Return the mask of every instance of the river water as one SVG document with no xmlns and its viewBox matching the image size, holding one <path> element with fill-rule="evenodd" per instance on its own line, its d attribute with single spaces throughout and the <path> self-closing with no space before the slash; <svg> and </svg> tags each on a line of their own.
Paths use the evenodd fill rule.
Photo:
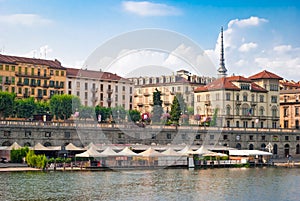
<svg viewBox="0 0 300 201">
<path fill-rule="evenodd" d="M 151 171 L 146 170 L 142 171 L 105 171 L 83 172 L 22 172 L 0 173 L 0 200 L 97 200 L 128 200 L 132 201 L 161 200 L 199 200 L 212 201 L 225 200 L 232 201 L 239 200 L 272 201 L 283 200 L 285 201 L 300 200 L 300 169 L 294 168 L 223 168 L 219 169 L 202 169 L 198 170 L 178 169 L 166 169 Z"/>
</svg>

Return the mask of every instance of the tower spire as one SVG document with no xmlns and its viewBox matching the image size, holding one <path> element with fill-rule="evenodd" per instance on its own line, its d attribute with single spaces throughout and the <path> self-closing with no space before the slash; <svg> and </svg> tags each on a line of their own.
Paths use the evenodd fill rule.
<svg viewBox="0 0 300 201">
<path fill-rule="evenodd" d="M 226 75 L 227 70 L 225 66 L 224 52 L 223 37 L 223 27 L 221 27 L 221 43 L 220 58 L 220 67 L 218 69 L 218 73 L 219 77 L 226 77 L 227 73 Z"/>
</svg>

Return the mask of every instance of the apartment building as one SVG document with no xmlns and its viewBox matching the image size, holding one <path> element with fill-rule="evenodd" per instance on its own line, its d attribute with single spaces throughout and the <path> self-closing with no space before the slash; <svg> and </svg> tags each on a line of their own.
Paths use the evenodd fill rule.
<svg viewBox="0 0 300 201">
<path fill-rule="evenodd" d="M 82 104 L 86 106 L 94 106 L 99 105 L 105 107 L 110 107 L 121 106 L 130 111 L 133 107 L 133 93 L 134 87 L 133 83 L 129 80 L 112 73 L 99 71 L 77 69 L 73 68 L 67 68 L 67 80 L 66 93 L 78 96 L 80 99 Z"/>
<path fill-rule="evenodd" d="M 61 64 L 58 60 L 51 60 L 31 58 L 3 55 L 0 54 L 0 90 L 15 93 L 17 98 L 24 98 L 33 97 L 37 100 L 46 100 L 50 99 L 52 95 L 57 94 L 63 94 L 65 91 L 66 74 L 66 70 Z"/>
</svg>

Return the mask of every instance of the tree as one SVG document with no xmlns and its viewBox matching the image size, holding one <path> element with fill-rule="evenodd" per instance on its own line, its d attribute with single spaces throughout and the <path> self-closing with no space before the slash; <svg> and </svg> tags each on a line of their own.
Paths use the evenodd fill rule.
<svg viewBox="0 0 300 201">
<path fill-rule="evenodd" d="M 119 122 L 121 120 L 125 120 L 126 116 L 126 112 L 127 113 L 125 109 L 123 108 L 125 107 L 120 106 L 116 106 L 118 107 L 115 107 L 111 109 L 112 115 L 115 121 L 117 120 Z"/>
<path fill-rule="evenodd" d="M 178 93 L 177 92 L 176 97 L 180 106 L 181 114 L 187 114 L 188 112 L 187 104 L 186 104 L 182 94 L 181 93 Z"/>
<path fill-rule="evenodd" d="M 50 109 L 52 113 L 53 114 L 54 114 L 56 119 L 60 119 L 65 120 L 71 117 L 71 115 L 75 113 L 75 111 L 79 109 L 81 105 L 80 100 L 77 96 L 72 95 L 68 95 L 64 94 L 65 95 L 53 95 L 50 100 Z"/>
<path fill-rule="evenodd" d="M 181 107 L 177 98 L 177 96 L 174 96 L 173 102 L 172 102 L 170 115 L 171 117 L 171 121 L 173 121 L 173 122 L 178 124 L 181 114 Z"/>
<path fill-rule="evenodd" d="M 13 112 L 14 104 L 15 94 L 7 92 L 0 92 L 0 118 L 5 117 L 3 118 L 10 116 Z"/>
<path fill-rule="evenodd" d="M 128 115 L 129 113 L 129 117 L 132 122 L 136 122 L 141 120 L 141 115 L 139 111 L 137 110 L 129 110 Z"/>
<path fill-rule="evenodd" d="M 94 109 L 93 107 L 83 106 L 80 108 L 79 114 L 79 118 L 81 119 L 94 118 L 95 118 L 95 117 L 94 113 L 95 115 Z"/>
<path fill-rule="evenodd" d="M 11 150 L 11 162 L 16 163 L 21 163 L 23 162 L 23 158 L 26 157 L 27 153 L 28 153 L 29 149 L 28 147 L 23 147 L 25 148 L 15 149 Z"/>
<path fill-rule="evenodd" d="M 101 116 L 101 122 L 105 122 L 106 120 L 110 118 L 111 112 L 111 108 L 108 108 L 97 105 L 95 108 L 95 112 L 97 120 L 99 121 L 98 117 L 99 117 L 100 114 Z"/>
<path fill-rule="evenodd" d="M 211 121 L 210 122 L 210 126 L 216 126 L 217 124 L 217 119 L 218 109 L 217 107 L 214 111 L 214 113 Z"/>
<path fill-rule="evenodd" d="M 158 123 L 156 122 L 160 122 L 160 119 L 163 113 L 162 103 L 163 101 L 161 99 L 161 93 L 156 87 L 155 92 L 153 92 L 153 107 L 152 114 L 153 112 L 152 121 Z"/>
<path fill-rule="evenodd" d="M 20 99 L 16 100 L 15 103 L 15 111 L 18 118 L 24 118 L 28 119 L 28 118 L 32 117 L 36 110 L 36 106 L 37 107 L 33 97 L 29 97 L 31 98 Z"/>
<path fill-rule="evenodd" d="M 50 112 L 50 105 L 48 101 L 37 101 L 36 104 L 36 114 L 44 114 Z"/>
</svg>

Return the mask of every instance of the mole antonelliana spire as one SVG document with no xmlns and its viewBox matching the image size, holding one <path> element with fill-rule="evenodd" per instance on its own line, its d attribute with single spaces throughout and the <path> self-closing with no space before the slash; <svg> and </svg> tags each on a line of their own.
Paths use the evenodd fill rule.
<svg viewBox="0 0 300 201">
<path fill-rule="evenodd" d="M 224 59 L 225 61 L 224 56 L 224 52 L 223 37 L 223 27 L 221 27 L 221 46 L 220 61 L 220 67 L 218 69 L 218 76 L 221 77 L 226 77 L 227 73 L 226 75 L 227 70 L 225 66 Z"/>
</svg>

